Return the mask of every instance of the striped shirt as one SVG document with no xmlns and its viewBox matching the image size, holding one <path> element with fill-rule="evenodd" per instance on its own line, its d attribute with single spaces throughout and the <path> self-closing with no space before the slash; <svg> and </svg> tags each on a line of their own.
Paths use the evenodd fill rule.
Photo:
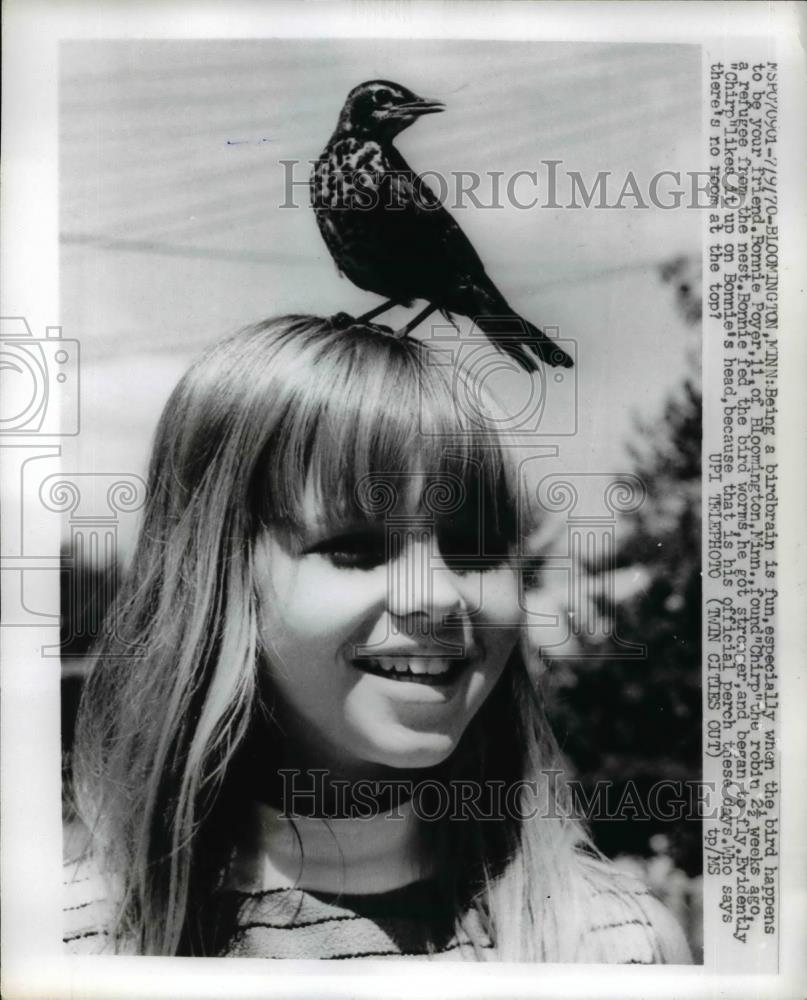
<svg viewBox="0 0 807 1000">
<path fill-rule="evenodd" d="M 456 932 L 452 915 L 441 904 L 434 881 L 423 880 L 387 892 L 336 896 L 290 886 L 249 892 L 238 890 L 223 892 L 215 900 L 223 922 L 232 929 L 225 945 L 218 950 L 220 956 L 283 959 L 365 959 L 396 958 L 450 960 L 496 958 L 494 947 L 473 910 L 465 917 L 463 931 Z M 623 964 L 654 964 L 664 952 L 667 962 L 686 963 L 692 960 L 680 928 L 664 906 L 636 881 L 615 872 L 619 888 L 594 890 L 587 908 L 577 961 Z M 100 954 L 112 951 L 107 928 L 108 914 L 101 880 L 72 866 L 66 889 L 64 943 L 71 954 Z M 482 954 L 477 954 L 467 931 L 471 926 Z M 643 916 L 630 904 L 639 902 Z"/>
<path fill-rule="evenodd" d="M 478 912 L 471 908 L 458 924 L 452 908 L 441 897 L 433 872 L 424 868 L 418 823 L 410 804 L 402 806 L 394 817 L 381 815 L 368 820 L 297 818 L 293 823 L 263 803 L 255 803 L 252 821 L 242 826 L 225 889 L 218 892 L 204 916 L 213 955 L 281 959 L 429 958 L 433 960 L 496 959 L 495 947 Z M 575 890 L 575 919 L 576 961 L 642 964 L 690 961 L 687 945 L 675 920 L 641 883 L 611 865 L 591 859 L 577 859 Z M 65 940 L 70 952 L 97 953 L 113 950 L 108 931 L 110 920 L 104 884 L 88 862 L 79 862 L 70 869 L 67 885 Z"/>
</svg>

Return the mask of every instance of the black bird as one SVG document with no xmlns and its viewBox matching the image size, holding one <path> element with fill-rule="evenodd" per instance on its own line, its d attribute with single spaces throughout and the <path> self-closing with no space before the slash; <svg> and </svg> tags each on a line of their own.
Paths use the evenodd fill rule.
<svg viewBox="0 0 807 1000">
<path fill-rule="evenodd" d="M 362 289 L 384 296 L 388 301 L 361 318 L 367 321 L 394 305 L 411 305 L 414 299 L 425 299 L 429 304 L 402 332 L 407 333 L 438 308 L 449 318 L 453 312 L 471 318 L 497 346 L 515 358 L 525 370 L 536 370 L 536 358 L 551 366 L 571 367 L 574 361 L 557 344 L 513 310 L 488 275 L 471 242 L 422 177 L 415 174 L 393 144 L 395 137 L 421 116 L 444 110 L 443 102 L 421 98 L 397 83 L 377 79 L 360 84 L 348 93 L 334 133 L 312 170 L 311 199 L 321 233 L 340 271 Z"/>
</svg>

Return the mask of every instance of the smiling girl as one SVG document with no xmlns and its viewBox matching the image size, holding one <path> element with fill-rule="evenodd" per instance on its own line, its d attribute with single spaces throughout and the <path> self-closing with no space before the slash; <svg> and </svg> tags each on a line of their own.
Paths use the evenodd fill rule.
<svg viewBox="0 0 807 1000">
<path fill-rule="evenodd" d="M 154 443 L 145 515 L 134 559 L 83 694 L 74 762 L 75 795 L 92 844 L 70 871 L 66 942 L 72 950 L 146 954 L 316 958 L 403 957 L 629 962 L 688 961 L 687 948 L 675 922 L 647 891 L 599 857 L 568 808 L 560 763 L 528 671 L 519 552 L 531 525 L 518 499 L 514 466 L 492 416 L 459 408 L 456 393 L 474 388 L 468 371 L 435 364 L 427 346 L 376 327 L 294 316 L 257 324 L 209 350 L 182 379 L 165 408 Z"/>
</svg>

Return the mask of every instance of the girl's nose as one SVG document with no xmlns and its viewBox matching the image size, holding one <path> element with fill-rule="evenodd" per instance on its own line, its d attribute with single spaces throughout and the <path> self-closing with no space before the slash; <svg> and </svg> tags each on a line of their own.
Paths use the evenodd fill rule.
<svg viewBox="0 0 807 1000">
<path fill-rule="evenodd" d="M 430 529 L 414 527 L 396 533 L 392 540 L 392 557 L 388 564 L 388 605 L 391 612 L 400 618 L 415 614 L 424 615 L 438 626 L 443 625 L 444 618 L 459 611 L 463 603 L 462 595 L 458 589 L 456 577 L 448 568 Z"/>
</svg>

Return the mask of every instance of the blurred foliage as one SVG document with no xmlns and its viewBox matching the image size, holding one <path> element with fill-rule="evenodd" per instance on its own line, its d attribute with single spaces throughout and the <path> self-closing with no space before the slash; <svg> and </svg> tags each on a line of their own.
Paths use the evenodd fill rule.
<svg viewBox="0 0 807 1000">
<path fill-rule="evenodd" d="M 602 583 L 598 605 L 593 611 L 614 622 L 618 639 L 646 646 L 646 658 L 621 660 L 612 640 L 579 635 L 580 658 L 547 663 L 547 709 L 562 747 L 588 796 L 599 781 L 614 782 L 610 800 L 617 803 L 632 781 L 639 801 L 646 804 L 649 790 L 659 781 L 682 782 L 685 815 L 694 815 L 695 791 L 690 783 L 700 780 L 702 772 L 701 743 L 701 403 L 693 355 L 691 372 L 655 421 L 636 424 L 636 437 L 629 447 L 635 471 L 647 489 L 647 499 L 638 511 L 621 519 L 617 526 L 616 569 L 640 582 L 620 599 L 608 598 L 613 589 Z M 701 823 L 693 818 L 643 817 L 591 820 L 590 827 L 601 850 L 612 856 L 624 853 L 648 858 L 653 856 L 653 837 L 666 836 L 671 864 L 694 877 L 702 870 Z M 682 318 L 690 326 L 700 319 L 699 285 L 688 277 L 691 262 L 681 257 L 662 270 L 661 279 L 673 283 Z M 581 568 L 596 579 L 604 574 L 603 567 L 589 564 Z"/>
<path fill-rule="evenodd" d="M 677 308 L 686 324 L 693 326 L 700 324 L 702 311 L 702 264 L 700 255 L 679 255 L 662 265 L 658 271 L 663 282 L 671 285 L 674 291 Z"/>
</svg>

